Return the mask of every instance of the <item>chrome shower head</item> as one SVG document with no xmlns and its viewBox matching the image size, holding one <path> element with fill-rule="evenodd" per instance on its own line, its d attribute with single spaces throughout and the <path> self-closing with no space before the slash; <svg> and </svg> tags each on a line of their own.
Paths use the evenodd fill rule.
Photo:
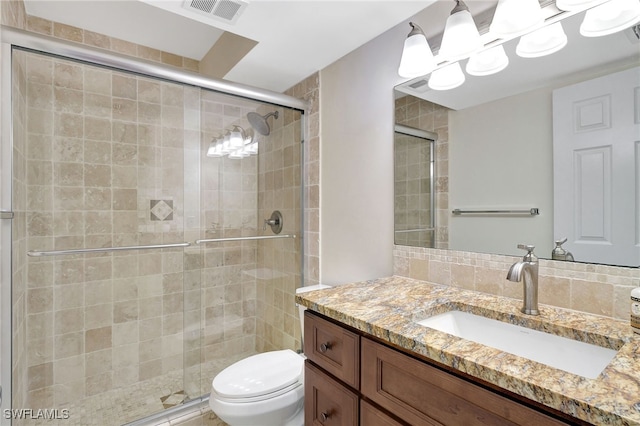
<svg viewBox="0 0 640 426">
<path fill-rule="evenodd" d="M 247 114 L 247 118 L 253 129 L 264 136 L 268 136 L 270 133 L 270 127 L 267 120 L 270 116 L 274 116 L 276 120 L 279 115 L 279 111 L 275 111 L 262 116 L 255 112 L 250 112 Z"/>
</svg>

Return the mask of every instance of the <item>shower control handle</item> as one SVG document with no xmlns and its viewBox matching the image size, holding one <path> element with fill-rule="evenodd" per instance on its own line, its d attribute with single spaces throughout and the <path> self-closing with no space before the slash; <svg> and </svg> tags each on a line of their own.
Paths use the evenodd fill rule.
<svg viewBox="0 0 640 426">
<path fill-rule="evenodd" d="M 269 219 L 264 219 L 263 231 L 266 231 L 267 225 L 271 227 L 271 229 L 274 234 L 278 234 L 282 231 L 283 225 L 283 217 L 280 211 L 275 210 L 271 215 Z"/>
</svg>

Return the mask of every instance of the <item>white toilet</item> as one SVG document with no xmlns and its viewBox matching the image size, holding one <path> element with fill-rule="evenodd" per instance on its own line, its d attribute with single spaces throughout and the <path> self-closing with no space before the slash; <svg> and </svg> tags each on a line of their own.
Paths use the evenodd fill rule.
<svg viewBox="0 0 640 426">
<path fill-rule="evenodd" d="M 213 380 L 209 403 L 212 410 L 217 416 L 231 426 L 304 426 L 304 356 L 291 350 L 271 351 L 251 356 L 235 363 L 221 371 Z M 296 294 L 330 287 L 325 285 L 317 285 L 298 288 Z M 306 307 L 299 305 L 300 324 L 303 325 L 303 313 Z"/>
</svg>

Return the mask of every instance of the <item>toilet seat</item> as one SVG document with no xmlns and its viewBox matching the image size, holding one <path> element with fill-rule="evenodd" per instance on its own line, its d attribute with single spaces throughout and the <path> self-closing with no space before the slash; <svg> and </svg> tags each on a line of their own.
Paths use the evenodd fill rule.
<svg viewBox="0 0 640 426">
<path fill-rule="evenodd" d="M 302 356 L 291 350 L 284 350 L 267 352 L 251 356 L 235 363 L 226 368 L 215 377 L 212 384 L 212 391 L 218 399 L 228 402 L 245 403 L 266 400 L 288 392 L 302 385 L 302 375 L 304 360 Z"/>
</svg>

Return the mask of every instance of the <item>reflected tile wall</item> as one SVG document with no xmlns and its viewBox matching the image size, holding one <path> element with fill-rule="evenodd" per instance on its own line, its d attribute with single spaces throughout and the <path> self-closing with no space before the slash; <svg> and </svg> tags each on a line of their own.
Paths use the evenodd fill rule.
<svg viewBox="0 0 640 426">
<path fill-rule="evenodd" d="M 431 146 L 429 142 L 412 136 L 395 133 L 394 138 L 394 216 L 395 232 L 394 239 L 396 244 L 424 247 L 434 247 L 433 232 L 424 230 L 432 227 L 431 220 Z"/>
<path fill-rule="evenodd" d="M 435 220 L 436 228 L 435 247 L 443 249 L 448 248 L 448 226 L 450 214 L 448 208 L 448 109 L 439 105 L 408 95 L 395 100 L 395 117 L 396 123 L 436 133 L 439 137 L 435 144 L 435 203 L 436 209 Z"/>
</svg>

